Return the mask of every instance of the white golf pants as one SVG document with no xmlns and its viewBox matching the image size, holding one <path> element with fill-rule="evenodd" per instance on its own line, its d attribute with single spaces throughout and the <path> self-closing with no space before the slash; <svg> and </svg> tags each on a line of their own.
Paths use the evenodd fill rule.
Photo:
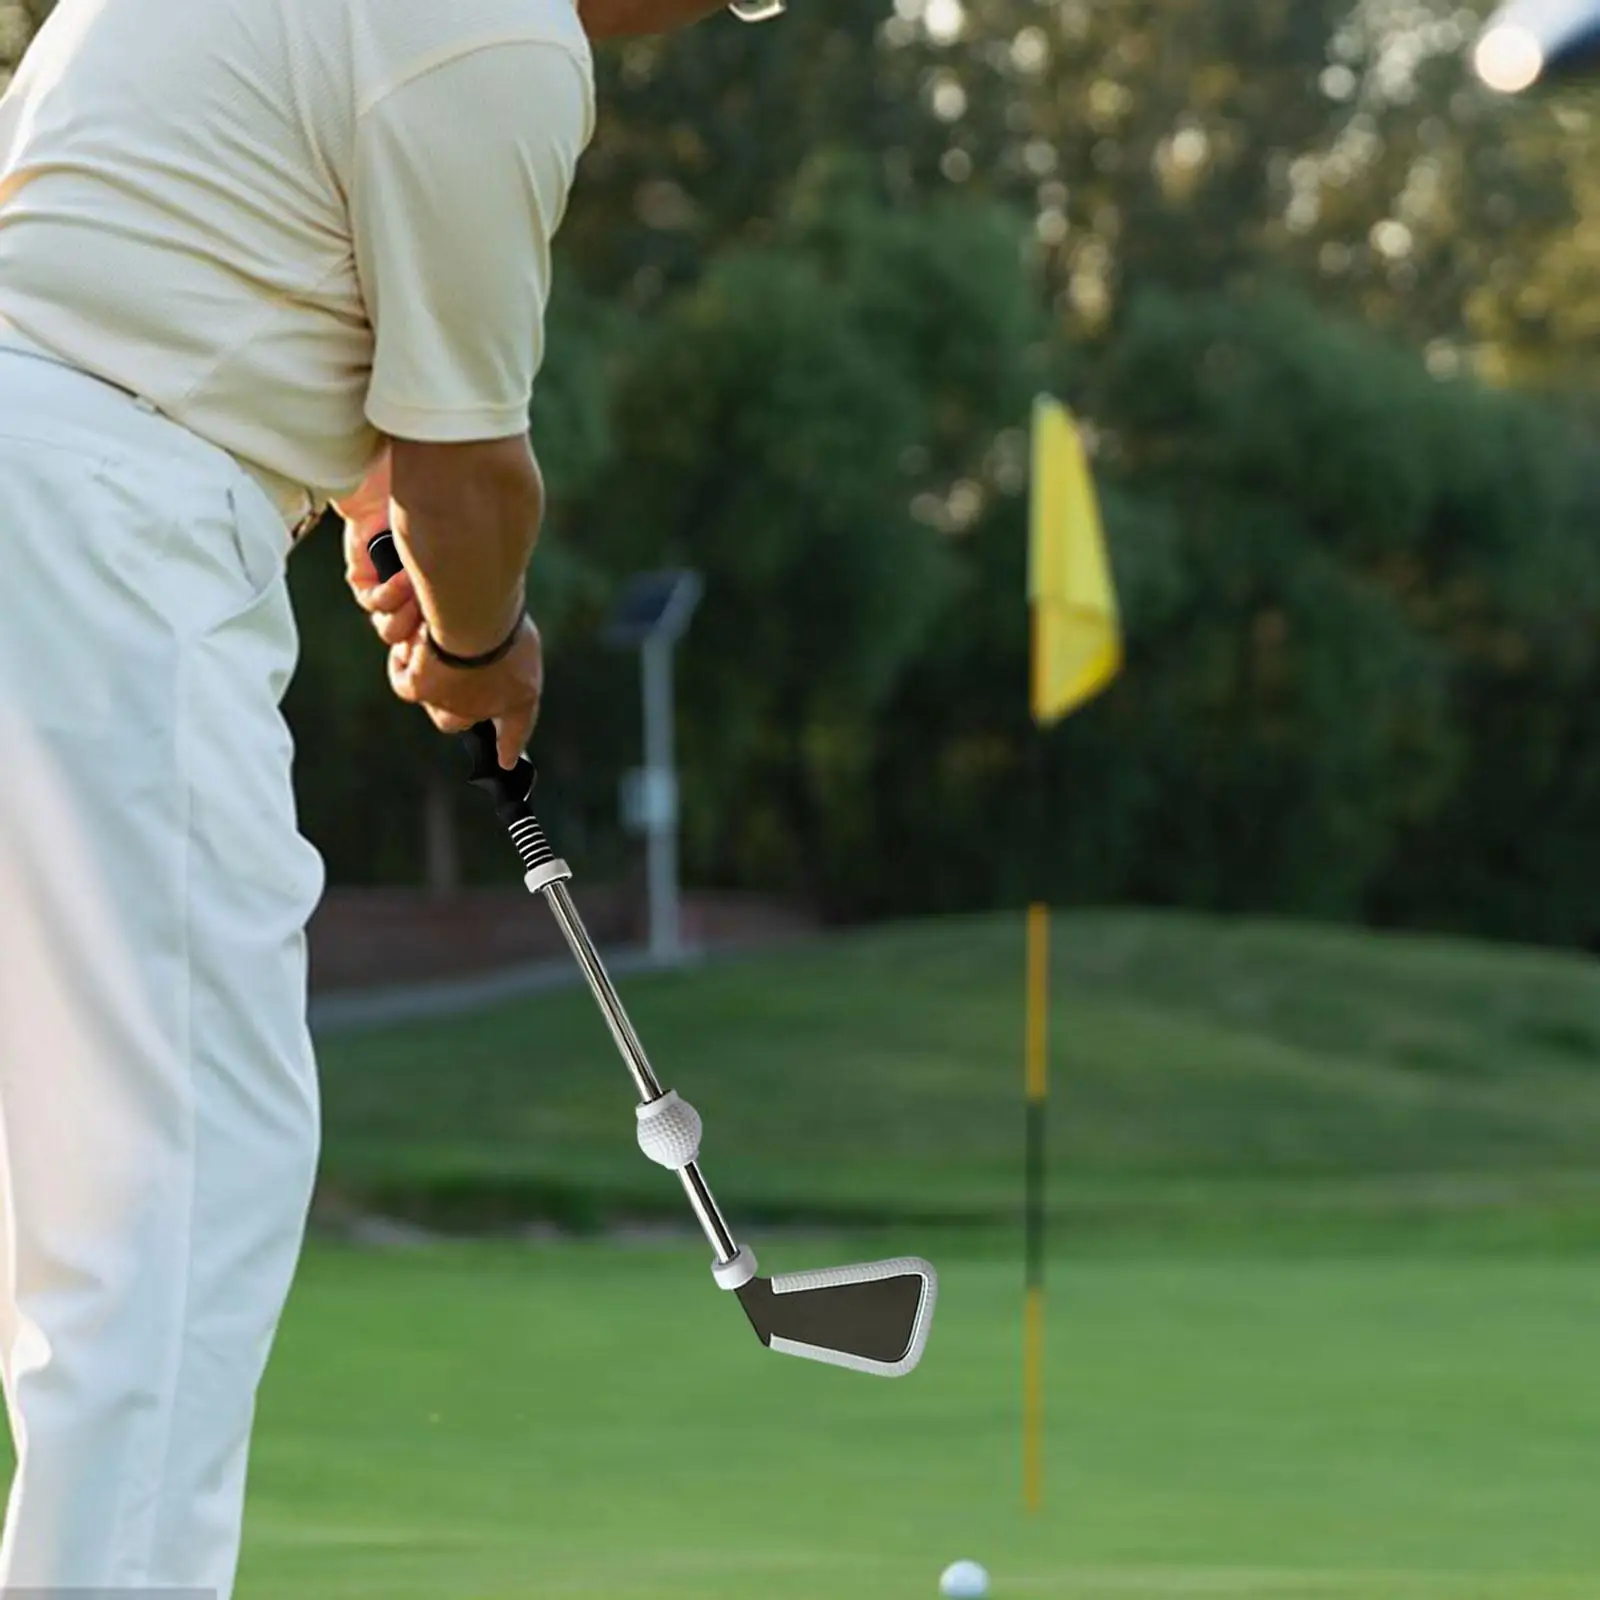
<svg viewBox="0 0 1600 1600">
<path fill-rule="evenodd" d="M 297 830 L 290 779 L 291 739 L 278 707 L 299 651 L 285 580 L 287 529 L 263 490 L 226 455 L 93 378 L 0 348 L 0 1369 L 19 1461 L 0 1550 L 0 1590 L 149 1591 L 228 1597 L 235 1581 L 254 1399 L 301 1247 L 318 1146 L 318 1100 L 306 1014 L 305 924 L 324 886 L 322 858 Z"/>
</svg>

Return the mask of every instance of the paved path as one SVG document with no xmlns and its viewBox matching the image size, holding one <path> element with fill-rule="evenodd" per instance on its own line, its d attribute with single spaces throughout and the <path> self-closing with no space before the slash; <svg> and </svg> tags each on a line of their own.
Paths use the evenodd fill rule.
<svg viewBox="0 0 1600 1600">
<path fill-rule="evenodd" d="M 468 977 L 313 996 L 308 1007 L 311 1029 L 319 1036 L 385 1026 L 413 1020 L 452 1016 L 505 1000 L 580 984 L 583 977 L 573 958 L 531 962 Z M 614 978 L 701 964 L 718 956 L 714 952 L 692 951 L 680 963 L 663 962 L 640 948 L 602 953 L 608 970 Z"/>
</svg>

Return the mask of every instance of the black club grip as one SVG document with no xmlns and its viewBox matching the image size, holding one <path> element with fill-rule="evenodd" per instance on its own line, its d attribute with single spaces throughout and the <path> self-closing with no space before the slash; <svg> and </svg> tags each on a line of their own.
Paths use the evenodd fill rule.
<svg viewBox="0 0 1600 1600">
<path fill-rule="evenodd" d="M 494 723 L 483 720 L 461 736 L 470 754 L 469 781 L 491 793 L 499 819 L 513 830 L 513 836 L 526 860 L 532 849 L 542 860 L 529 862 L 530 867 L 550 858 L 550 852 L 540 833 L 536 842 L 528 836 L 527 824 L 534 823 L 533 833 L 539 834 L 529 800 L 537 778 L 536 770 L 526 756 L 521 756 L 513 770 L 500 767 Z M 393 534 L 386 531 L 375 535 L 368 543 L 368 553 L 380 578 L 386 581 L 404 569 Z"/>
</svg>

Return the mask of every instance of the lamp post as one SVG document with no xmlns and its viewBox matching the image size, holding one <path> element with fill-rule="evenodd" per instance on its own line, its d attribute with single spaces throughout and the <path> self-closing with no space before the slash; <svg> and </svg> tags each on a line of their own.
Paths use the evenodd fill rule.
<svg viewBox="0 0 1600 1600">
<path fill-rule="evenodd" d="M 677 643 L 685 632 L 704 590 L 700 575 L 691 571 L 668 571 L 638 575 L 626 584 L 604 632 L 605 641 L 614 648 L 639 651 L 643 724 L 643 766 L 625 775 L 621 789 L 624 823 L 647 839 L 649 948 L 652 958 L 669 963 L 682 958 L 678 856 L 679 816 L 674 723 L 674 656 Z"/>
</svg>

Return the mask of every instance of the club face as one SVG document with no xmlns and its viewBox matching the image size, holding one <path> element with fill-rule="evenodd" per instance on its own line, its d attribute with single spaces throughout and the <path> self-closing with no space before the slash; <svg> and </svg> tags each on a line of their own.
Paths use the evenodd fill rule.
<svg viewBox="0 0 1600 1600">
<path fill-rule="evenodd" d="M 901 1377 L 916 1368 L 926 1346 L 937 1297 L 937 1276 L 933 1266 L 917 1257 L 751 1280 L 736 1292 L 762 1343 L 777 1352 L 880 1376 Z"/>
<path fill-rule="evenodd" d="M 1489 87 L 1504 93 L 1520 93 L 1543 83 L 1591 76 L 1600 71 L 1600 0 L 1511 0 L 1493 15 L 1480 38 L 1473 59 L 1478 74 Z"/>
</svg>

